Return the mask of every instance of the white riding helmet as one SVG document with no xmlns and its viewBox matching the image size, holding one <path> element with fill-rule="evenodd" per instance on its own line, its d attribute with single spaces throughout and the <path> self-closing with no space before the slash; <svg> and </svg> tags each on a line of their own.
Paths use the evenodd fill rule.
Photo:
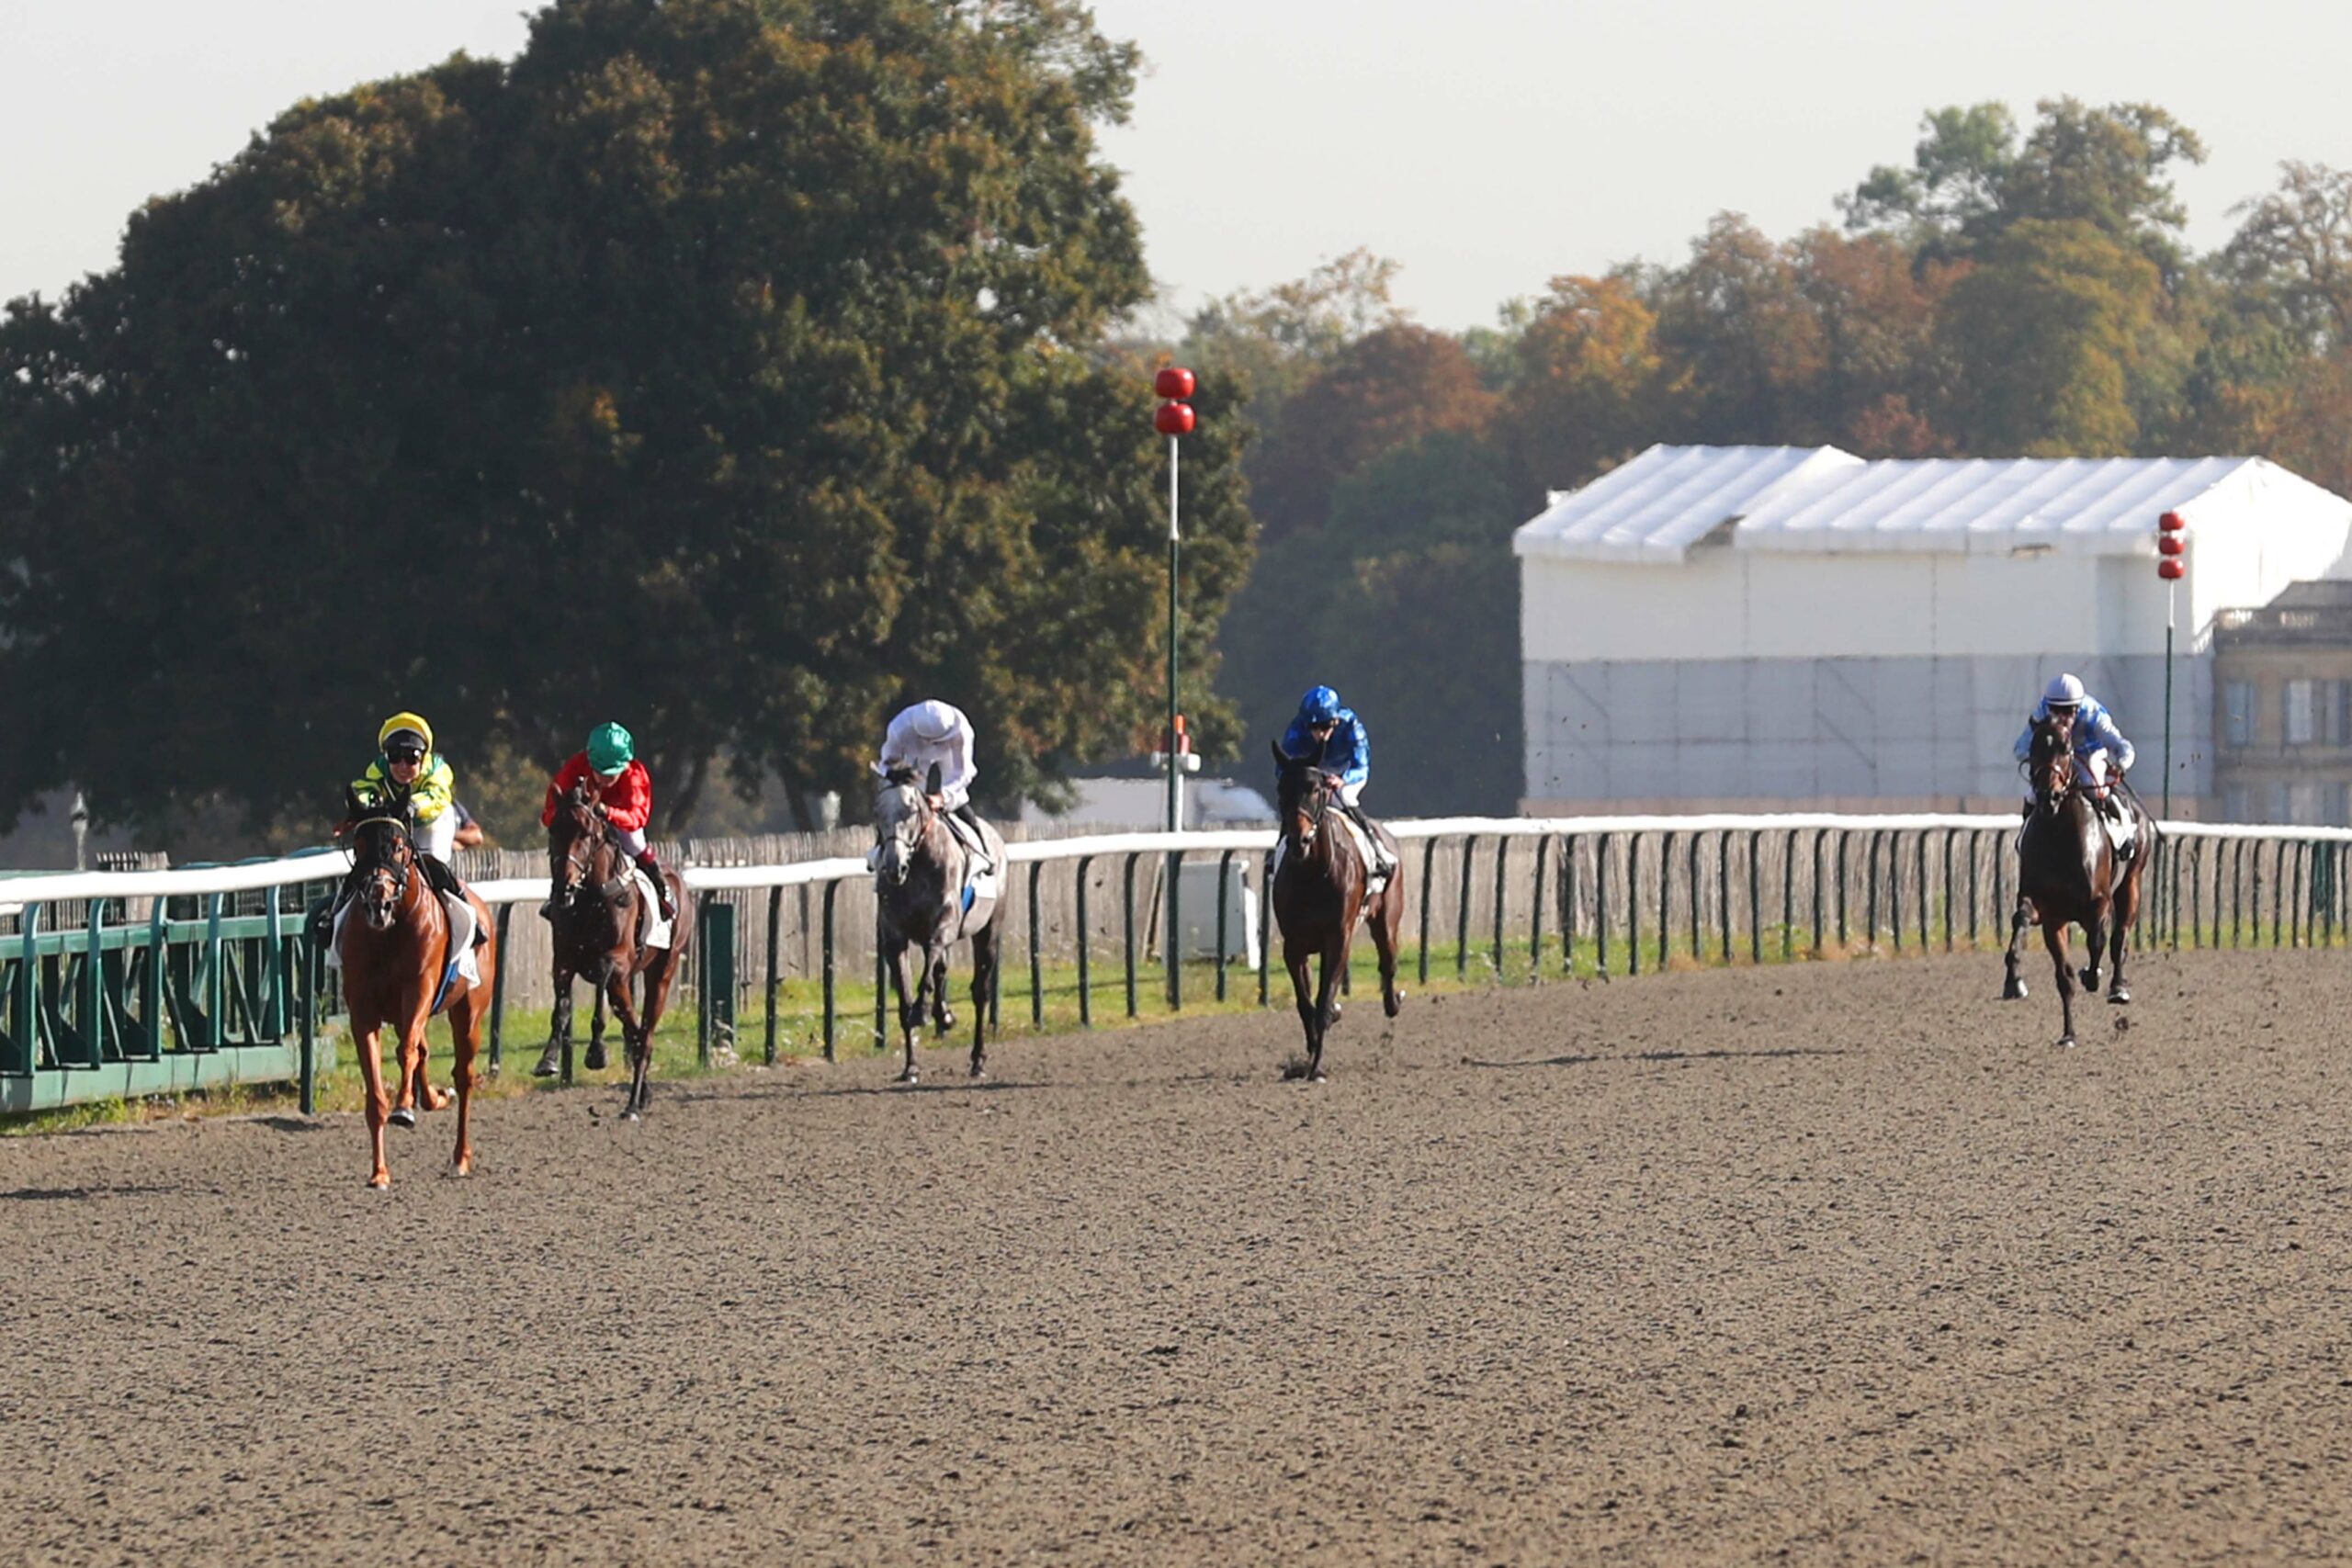
<svg viewBox="0 0 2352 1568">
<path fill-rule="evenodd" d="M 2073 673 L 2063 673 L 2051 680 L 2045 688 L 2043 698 L 2044 705 L 2052 709 L 2078 707 L 2086 698 L 2085 684 Z"/>
<path fill-rule="evenodd" d="M 945 740 L 954 733 L 956 723 L 956 710 L 945 703 L 933 699 L 915 705 L 910 725 L 916 735 L 926 741 L 937 742 Z"/>
</svg>

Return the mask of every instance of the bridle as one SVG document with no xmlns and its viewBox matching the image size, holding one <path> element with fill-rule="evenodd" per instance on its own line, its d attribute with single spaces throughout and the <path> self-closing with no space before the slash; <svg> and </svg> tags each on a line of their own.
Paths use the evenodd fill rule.
<svg viewBox="0 0 2352 1568">
<path fill-rule="evenodd" d="M 1320 833 L 1335 792 L 1332 776 L 1322 768 L 1303 766 L 1285 773 L 1283 795 L 1287 797 L 1283 807 L 1283 831 L 1302 854 L 1311 851 Z"/>
<path fill-rule="evenodd" d="M 908 879 L 916 852 L 928 831 L 933 815 L 928 795 L 918 784 L 911 771 L 898 768 L 886 774 L 881 796 L 912 803 L 886 823 L 881 811 L 876 810 L 877 843 L 884 851 L 876 874 L 887 874 L 893 885 L 903 885 Z"/>
<path fill-rule="evenodd" d="M 2070 723 L 2046 719 L 2037 722 L 2025 769 L 2039 810 L 2053 814 L 2062 807 L 2074 788 L 2075 761 Z"/>
<path fill-rule="evenodd" d="M 392 909 L 408 895 L 414 864 L 413 836 L 407 822 L 395 816 L 377 815 L 359 819 L 352 827 L 355 858 L 366 889 L 361 897 L 371 923 L 381 929 L 390 926 Z M 390 833 L 376 835 L 374 846 L 361 852 L 368 837 L 366 829 L 375 827 L 388 829 Z M 379 897 L 379 887 L 389 886 Z"/>
<path fill-rule="evenodd" d="M 558 822 L 570 822 L 571 812 L 582 811 L 589 817 L 588 824 L 572 824 L 573 830 L 560 858 L 560 867 L 553 891 L 557 902 L 566 908 L 573 906 L 589 888 L 597 852 L 613 840 L 612 826 L 590 807 L 567 796 L 559 805 Z M 627 884 L 626 874 L 618 873 L 595 890 L 599 899 L 612 900 Z"/>
</svg>

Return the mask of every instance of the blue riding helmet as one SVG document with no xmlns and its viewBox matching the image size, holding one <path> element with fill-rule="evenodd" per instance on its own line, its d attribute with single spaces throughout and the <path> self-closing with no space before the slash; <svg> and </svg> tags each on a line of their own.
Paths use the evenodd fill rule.
<svg viewBox="0 0 2352 1568">
<path fill-rule="evenodd" d="M 1318 685 L 1306 692 L 1300 702 L 1299 716 L 1301 722 L 1312 725 L 1336 722 L 1342 707 L 1339 694 L 1329 685 Z"/>
</svg>

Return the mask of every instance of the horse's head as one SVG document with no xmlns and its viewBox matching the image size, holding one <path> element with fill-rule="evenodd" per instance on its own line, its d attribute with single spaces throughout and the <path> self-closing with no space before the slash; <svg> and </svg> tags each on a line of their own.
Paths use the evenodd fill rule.
<svg viewBox="0 0 2352 1568">
<path fill-rule="evenodd" d="M 1296 759 L 1285 755 L 1277 742 L 1272 748 L 1278 769 L 1277 824 L 1282 837 L 1299 852 L 1312 849 L 1331 802 L 1337 795 L 1340 781 L 1312 759 Z"/>
<path fill-rule="evenodd" d="M 595 794 L 584 781 L 572 786 L 559 797 L 548 829 L 551 895 L 558 907 L 569 908 L 575 904 L 592 882 L 594 858 L 605 835 L 606 826 Z"/>
<path fill-rule="evenodd" d="M 876 879 L 890 884 L 904 884 L 933 818 L 933 803 L 910 767 L 895 767 L 885 773 L 875 792 L 873 816 L 880 854 L 876 863 Z"/>
<path fill-rule="evenodd" d="M 353 852 L 361 884 L 356 896 L 368 928 L 379 931 L 387 931 L 395 923 L 415 869 L 415 854 L 408 823 L 401 818 L 380 815 L 362 815 L 354 827 Z"/>
<path fill-rule="evenodd" d="M 2073 739 L 2074 713 L 2064 710 L 2030 720 L 2031 737 L 2025 768 L 2038 812 L 2053 814 L 2062 807 L 2074 781 L 2075 757 Z"/>
</svg>

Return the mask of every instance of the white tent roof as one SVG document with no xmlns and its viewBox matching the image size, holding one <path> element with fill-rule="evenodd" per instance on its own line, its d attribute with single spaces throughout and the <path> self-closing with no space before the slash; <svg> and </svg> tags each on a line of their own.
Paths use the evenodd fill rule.
<svg viewBox="0 0 2352 1568">
<path fill-rule="evenodd" d="M 1723 524 L 1735 521 L 1784 486 L 1864 466 L 1863 460 L 1832 447 L 1739 446 L 1673 446 L 1658 445 L 1577 491 L 1552 493 L 1546 510 L 1514 533 L 1514 553 L 1601 560 L 1679 562 L 1687 549 Z"/>
<path fill-rule="evenodd" d="M 1808 552 L 1867 550 L 2006 554 L 2033 545 L 2078 555 L 2152 555 L 2154 518 L 2165 510 L 2181 510 L 2194 527 L 2223 523 L 2262 491 L 2267 500 L 2345 504 L 2316 486 L 2259 458 L 1862 460 L 1835 448 L 1657 446 L 1577 491 L 1554 495 L 1544 513 L 1515 531 L 1514 553 L 1597 560 L 1680 561 L 1689 548 L 1722 525 L 1736 548 Z"/>
</svg>

